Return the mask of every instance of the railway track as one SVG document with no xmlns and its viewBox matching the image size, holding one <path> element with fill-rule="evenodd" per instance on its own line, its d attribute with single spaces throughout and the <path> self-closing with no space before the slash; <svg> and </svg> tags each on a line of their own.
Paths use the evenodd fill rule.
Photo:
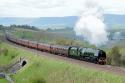
<svg viewBox="0 0 125 83">
<path fill-rule="evenodd" d="M 39 51 L 37 50 L 25 47 L 15 44 L 6 40 L 7 43 L 12 45 L 16 47 L 14 48 L 23 49 L 24 49 L 33 53 L 36 55 L 38 55 L 42 57 L 52 58 L 60 61 L 64 61 L 68 63 L 82 66 L 86 68 L 90 68 L 94 70 L 101 71 L 113 74 L 121 75 L 125 76 L 125 68 L 115 66 L 105 65 L 100 65 L 88 62 L 84 61 L 82 61 L 70 58 L 60 56 L 48 53 Z"/>
</svg>

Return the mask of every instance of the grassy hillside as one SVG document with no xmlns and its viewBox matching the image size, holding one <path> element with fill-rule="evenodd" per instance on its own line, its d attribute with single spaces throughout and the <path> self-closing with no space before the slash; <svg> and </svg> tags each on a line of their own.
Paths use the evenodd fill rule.
<svg viewBox="0 0 125 83">
<path fill-rule="evenodd" d="M 13 31 L 14 34 L 19 37 L 23 37 L 24 35 L 24 38 L 29 38 L 30 40 L 31 37 L 37 39 L 38 40 L 39 38 L 40 40 L 42 36 L 44 39 L 44 37 L 48 37 L 48 39 L 52 37 L 54 39 L 61 37 L 66 38 L 70 38 L 71 39 L 75 38 L 75 34 L 74 34 L 73 30 L 65 29 L 61 29 L 51 30 L 53 29 L 42 30 L 36 31 L 27 29 L 23 29 L 15 28 Z M 39 37 L 40 35 L 41 37 Z"/>
<path fill-rule="evenodd" d="M 18 49 L 13 46 L 4 43 L 0 45 L 0 48 L 5 49 L 7 49 L 9 53 L 5 55 L 0 55 L 1 59 L 0 57 L 1 64 L 0 65 L 4 65 L 10 63 L 11 63 L 19 59 L 19 57 L 23 57 L 27 59 L 28 60 L 28 64 L 18 72 L 15 75 L 11 76 L 14 79 L 15 83 L 101 83 L 125 83 L 125 77 L 120 76 L 108 73 L 103 72 L 99 72 L 96 70 L 85 68 L 83 65 L 81 68 L 81 66 L 68 63 L 62 60 L 58 60 L 51 58 L 50 59 L 47 55 L 46 57 L 38 56 L 35 54 L 31 52 L 24 50 L 23 50 L 19 48 Z M 7 83 L 7 81 L 2 79 L 0 79 L 0 83 Z M 14 58 L 10 58 L 14 55 L 12 54 L 15 53 L 15 57 Z"/>
<path fill-rule="evenodd" d="M 67 45 L 75 45 L 89 47 L 93 47 L 93 45 L 91 45 L 85 41 L 83 41 L 83 38 L 76 37 L 76 36 L 72 29 L 71 30 L 69 29 L 57 29 L 53 30 L 49 29 L 47 30 L 33 31 L 26 29 L 17 29 L 19 28 L 15 29 L 15 30 L 11 32 L 18 38 L 21 38 L 30 40 L 35 41 L 46 43 L 54 44 Z"/>
</svg>

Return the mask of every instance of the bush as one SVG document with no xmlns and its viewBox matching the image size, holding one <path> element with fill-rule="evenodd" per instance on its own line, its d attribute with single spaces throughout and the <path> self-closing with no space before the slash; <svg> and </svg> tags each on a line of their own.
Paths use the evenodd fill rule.
<svg viewBox="0 0 125 83">
<path fill-rule="evenodd" d="M 120 66 L 121 62 L 121 56 L 118 46 L 117 48 L 116 46 L 112 48 L 111 51 L 111 64 L 113 65 Z"/>
<path fill-rule="evenodd" d="M 42 79 L 44 78 L 37 76 L 35 76 L 30 79 L 30 83 L 46 83 L 45 79 Z"/>
<path fill-rule="evenodd" d="M 13 50 L 12 53 L 11 51 L 9 55 L 11 56 L 11 59 L 14 59 L 17 55 L 18 57 L 19 53 Z"/>
<path fill-rule="evenodd" d="M 4 49 L 3 52 L 5 57 L 6 56 L 8 55 L 8 49 Z"/>
<path fill-rule="evenodd" d="M 107 56 L 107 64 L 109 65 L 113 64 L 111 62 L 111 57 L 109 56 Z"/>
<path fill-rule="evenodd" d="M 15 58 L 19 53 L 14 50 L 11 51 L 5 48 L 4 49 L 0 49 L 0 54 L 4 55 L 5 56 L 10 56 L 11 59 Z"/>
<path fill-rule="evenodd" d="M 125 55 L 122 55 L 121 58 L 121 65 L 124 66 L 125 66 Z"/>
<path fill-rule="evenodd" d="M 13 59 L 17 56 L 13 55 L 12 54 L 11 59 Z"/>
</svg>

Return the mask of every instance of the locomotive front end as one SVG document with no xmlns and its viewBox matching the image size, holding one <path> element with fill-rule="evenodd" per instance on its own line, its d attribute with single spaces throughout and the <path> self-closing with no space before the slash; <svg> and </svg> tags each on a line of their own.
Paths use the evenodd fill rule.
<svg viewBox="0 0 125 83">
<path fill-rule="evenodd" d="M 98 63 L 104 65 L 106 64 L 106 52 L 105 52 L 102 50 L 100 50 L 98 54 Z"/>
</svg>

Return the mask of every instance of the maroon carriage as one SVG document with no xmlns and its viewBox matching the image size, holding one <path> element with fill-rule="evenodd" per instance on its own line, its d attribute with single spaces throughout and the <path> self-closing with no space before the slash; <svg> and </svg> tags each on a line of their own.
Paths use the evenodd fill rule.
<svg viewBox="0 0 125 83">
<path fill-rule="evenodd" d="M 65 46 L 57 45 L 51 45 L 51 53 L 60 55 L 64 56 L 68 56 L 68 52 L 69 46 Z"/>
<path fill-rule="evenodd" d="M 50 44 L 38 43 L 38 50 L 45 51 L 46 52 L 50 52 Z"/>
<path fill-rule="evenodd" d="M 22 39 L 22 45 L 28 47 L 29 45 L 29 41 L 27 40 Z"/>
<path fill-rule="evenodd" d="M 29 41 L 29 47 L 32 48 L 37 49 L 37 42 L 33 41 Z"/>
</svg>

